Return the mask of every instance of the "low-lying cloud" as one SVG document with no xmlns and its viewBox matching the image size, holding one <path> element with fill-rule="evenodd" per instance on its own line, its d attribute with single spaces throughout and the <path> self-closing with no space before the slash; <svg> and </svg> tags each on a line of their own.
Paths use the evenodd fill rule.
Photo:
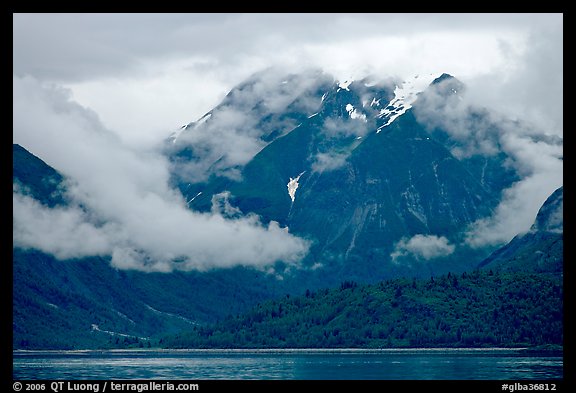
<svg viewBox="0 0 576 393">
<path fill-rule="evenodd" d="M 353 137 L 360 138 L 366 135 L 371 129 L 366 120 L 366 116 L 349 105 L 347 109 L 350 117 L 341 118 L 339 117 L 329 117 L 324 120 L 321 126 L 321 132 L 327 138 L 325 146 L 321 145 L 321 150 L 310 157 L 312 163 L 311 167 L 314 172 L 321 172 L 339 169 L 346 165 L 348 157 L 350 156 L 350 150 L 333 147 L 333 144 L 337 144 L 342 140 Z"/>
<path fill-rule="evenodd" d="M 160 153 L 150 150 L 136 150 L 127 147 L 102 125 L 94 113 L 71 100 L 70 92 L 57 86 L 43 84 L 32 77 L 15 77 L 13 83 L 14 141 L 40 157 L 71 180 L 67 186 L 68 197 L 72 202 L 64 207 L 48 208 L 15 189 L 13 193 L 14 244 L 18 246 L 36 248 L 62 259 L 75 258 L 93 255 L 110 255 L 114 266 L 123 269 L 134 269 L 146 271 L 199 270 L 240 265 L 261 268 L 270 266 L 279 260 L 296 265 L 308 251 L 308 242 L 290 234 L 275 222 L 265 225 L 255 215 L 230 217 L 230 212 L 215 208 L 210 214 L 190 211 L 181 195 L 169 187 L 169 163 Z"/>
<path fill-rule="evenodd" d="M 340 138 L 364 136 L 371 129 L 365 120 L 361 118 L 339 118 L 329 117 L 324 122 L 322 128 L 322 133 L 331 138 Z"/>
<path fill-rule="evenodd" d="M 110 246 L 110 236 L 118 229 L 109 223 L 106 227 L 96 227 L 91 221 L 87 213 L 76 207 L 65 208 L 61 207 L 47 208 L 29 196 L 13 192 L 13 234 L 14 244 L 26 248 L 36 248 L 51 254 L 60 259 L 80 258 L 85 256 L 104 255 L 109 254 L 112 250 Z"/>
<path fill-rule="evenodd" d="M 443 236 L 439 237 L 435 235 L 426 235 L 418 234 L 410 238 L 403 238 L 395 244 L 394 252 L 391 255 L 392 260 L 395 261 L 399 258 L 409 256 L 419 259 L 428 260 L 440 257 L 444 257 L 453 253 L 455 249 L 454 245 L 450 244 L 447 238 Z"/>
<path fill-rule="evenodd" d="M 346 165 L 347 159 L 349 155 L 345 153 L 330 152 L 326 153 L 319 153 L 314 156 L 314 160 L 311 167 L 314 172 L 319 172 L 330 171 L 335 170 L 341 168 Z"/>
</svg>

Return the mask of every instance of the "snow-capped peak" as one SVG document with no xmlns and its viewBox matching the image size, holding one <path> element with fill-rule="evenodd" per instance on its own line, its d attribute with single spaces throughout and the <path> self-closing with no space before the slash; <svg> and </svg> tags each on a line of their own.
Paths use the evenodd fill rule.
<svg viewBox="0 0 576 393">
<path fill-rule="evenodd" d="M 381 130 L 381 129 L 389 125 L 397 118 L 411 108 L 419 93 L 426 89 L 439 75 L 431 73 L 426 75 L 417 75 L 405 81 L 399 86 L 397 85 L 394 92 L 395 96 L 388 104 L 385 108 L 380 110 L 379 118 L 387 118 L 387 122 L 377 129 L 378 134 Z"/>
</svg>

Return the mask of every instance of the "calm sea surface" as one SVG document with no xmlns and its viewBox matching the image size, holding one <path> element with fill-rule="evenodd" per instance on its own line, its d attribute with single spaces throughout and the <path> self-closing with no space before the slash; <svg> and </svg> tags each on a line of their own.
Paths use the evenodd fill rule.
<svg viewBox="0 0 576 393">
<path fill-rule="evenodd" d="M 563 357 L 533 356 L 519 355 L 516 351 L 498 349 L 486 350 L 453 350 L 420 349 L 416 350 L 154 350 L 136 351 L 126 350 L 104 351 L 13 351 L 13 378 L 17 380 L 37 379 L 156 379 L 179 380 L 224 379 L 228 380 L 245 379 L 265 380 L 269 379 L 332 380 L 461 380 L 477 379 L 500 380 L 539 379 L 563 379 Z"/>
</svg>

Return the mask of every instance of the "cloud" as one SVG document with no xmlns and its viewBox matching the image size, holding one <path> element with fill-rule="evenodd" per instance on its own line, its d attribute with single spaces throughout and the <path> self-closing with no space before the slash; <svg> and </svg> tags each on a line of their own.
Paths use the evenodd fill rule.
<svg viewBox="0 0 576 393">
<path fill-rule="evenodd" d="M 109 254 L 112 250 L 110 246 L 110 236 L 115 230 L 110 224 L 108 228 L 97 228 L 90 220 L 87 213 L 76 207 L 68 208 L 55 207 L 51 209 L 47 208 L 31 197 L 14 192 L 13 197 L 13 236 L 14 244 L 26 248 L 36 248 L 51 254 L 60 259 L 66 259 Z"/>
<path fill-rule="evenodd" d="M 503 41 L 500 46 L 501 55 L 506 61 L 504 66 L 498 72 L 469 76 L 462 79 L 468 87 L 468 100 L 473 104 L 501 111 L 505 108 L 506 113 L 511 119 L 533 124 L 539 131 L 563 136 L 563 22 L 560 14 L 556 23 L 542 25 L 538 24 L 533 27 L 527 35 L 523 51 Z"/>
<path fill-rule="evenodd" d="M 176 152 L 186 149 L 193 149 L 195 159 L 175 160 L 174 170 L 184 181 L 197 182 L 205 180 L 212 174 L 238 179 L 240 175 L 239 167 L 243 166 L 267 145 L 266 136 L 272 133 L 282 135 L 294 129 L 298 124 L 298 120 L 318 110 L 321 103 L 320 97 L 315 94 L 318 87 L 325 83 L 332 82 L 332 78 L 317 70 L 301 70 L 301 73 L 295 74 L 281 67 L 273 67 L 254 75 L 246 82 L 239 85 L 230 92 L 222 103 L 199 121 L 180 133 L 173 146 Z M 277 115 L 290 111 L 292 114 L 281 118 Z"/>
<path fill-rule="evenodd" d="M 27 77 L 13 77 L 14 141 L 28 149 L 71 179 L 68 185 L 68 196 L 73 203 L 69 206 L 50 209 L 22 194 L 16 188 L 13 194 L 14 207 L 14 244 L 37 248 L 63 259 L 93 255 L 111 255 L 113 265 L 119 268 L 158 271 L 206 269 L 241 265 L 259 267 L 270 266 L 279 260 L 296 265 L 307 252 L 309 243 L 290 234 L 276 223 L 262 224 L 257 216 L 234 215 L 224 199 L 218 202 L 224 210 L 215 208 L 211 213 L 199 213 L 188 210 L 181 195 L 169 187 L 169 165 L 165 158 L 153 150 L 139 150 L 127 147 L 112 133 L 105 128 L 94 113 L 72 101 L 68 90 Z"/>
<path fill-rule="evenodd" d="M 437 63 L 462 56 L 462 52 L 453 52 L 460 49 L 473 56 L 469 63 L 481 67 L 494 62 L 493 51 L 499 40 L 505 41 L 536 26 L 554 26 L 563 18 L 561 14 L 422 14 L 375 13 L 361 14 L 339 13 L 255 14 L 251 13 L 231 14 L 129 14 L 29 14 L 13 14 L 14 36 L 14 66 L 18 71 L 59 81 L 116 75 L 120 72 L 128 75 L 147 70 L 141 65 L 151 59 L 179 60 L 193 56 L 220 61 L 237 66 L 244 62 L 261 58 L 289 59 L 296 53 L 308 55 L 319 49 L 318 58 L 331 54 L 325 62 L 361 65 L 376 58 L 381 65 L 393 65 L 398 51 L 405 47 L 400 55 L 412 54 L 413 58 L 426 58 Z M 289 64 L 299 63 L 311 57 L 293 58 Z M 381 55 L 374 48 L 386 49 Z M 427 49 L 425 44 L 434 44 Z M 473 43 L 473 49 L 466 45 Z M 402 68 L 397 64 L 394 69 Z"/>
<path fill-rule="evenodd" d="M 184 130 L 177 140 L 174 146 L 175 149 L 192 149 L 194 153 L 194 160 L 187 159 L 174 161 L 174 172 L 185 181 L 195 182 L 205 181 L 212 173 L 238 180 L 240 174 L 237 167 L 246 163 L 258 153 L 266 144 L 260 139 L 257 127 L 257 118 L 248 111 L 243 111 L 233 107 L 225 107 L 214 112 L 206 122 L 199 126 Z"/>
<path fill-rule="evenodd" d="M 474 247 L 501 244 L 510 240 L 516 235 L 528 231 L 533 222 L 540 207 L 551 193 L 563 183 L 563 143 L 562 138 L 549 130 L 539 128 L 535 124 L 518 120 L 511 120 L 506 105 L 498 110 L 491 107 L 480 107 L 476 97 L 468 98 L 469 90 L 453 79 L 447 79 L 425 92 L 414 106 L 415 117 L 430 130 L 440 129 L 451 137 L 453 142 L 452 152 L 457 158 L 464 159 L 476 155 L 492 156 L 503 153 L 508 157 L 504 164 L 513 169 L 520 179 L 502 192 L 500 203 L 490 217 L 485 217 L 473 223 L 467 231 L 466 243 Z"/>
<path fill-rule="evenodd" d="M 447 72 L 461 79 L 468 87 L 462 103 L 439 109 L 443 116 L 428 119 L 446 128 L 460 144 L 452 150 L 458 158 L 507 152 L 510 164 L 523 178 L 502 194 L 503 200 L 491 218 L 485 218 L 470 228 L 469 241 L 478 245 L 503 241 L 517 232 L 527 230 L 543 200 L 562 183 L 562 144 L 551 137 L 563 135 L 563 14 L 242 14 L 13 14 L 13 73 L 17 76 L 14 89 L 15 138 L 75 179 L 85 179 L 72 191 L 78 200 L 88 201 L 107 219 L 118 217 L 113 200 L 123 200 L 122 195 L 136 195 L 138 201 L 148 194 L 177 199 L 165 183 L 169 166 L 152 149 L 175 129 L 200 117 L 217 105 L 231 88 L 255 72 L 279 64 L 296 73 L 308 67 L 319 67 L 341 80 L 371 75 L 404 78 L 417 74 Z M 238 103 L 246 99 L 246 109 L 238 112 L 226 107 L 203 131 L 186 136 L 200 158 L 177 169 L 195 182 L 203 179 L 208 168 L 235 179 L 239 176 L 239 168 L 265 145 L 260 138 L 263 128 L 258 126 L 255 97 L 273 91 L 266 98 L 267 105 L 258 108 L 272 112 L 283 107 L 297 90 L 269 90 L 276 83 L 273 76 L 262 84 L 253 86 L 237 96 Z M 316 167 L 328 169 L 343 164 L 343 153 L 327 151 L 315 156 Z M 471 128 L 472 115 L 484 109 L 503 111 L 509 120 L 488 116 L 482 125 L 479 115 Z M 84 135 L 80 139 L 68 132 L 63 138 L 47 134 L 45 128 L 69 130 L 71 125 Z M 314 101 L 300 100 L 301 108 L 313 108 Z M 43 90 L 29 85 L 54 83 Z M 33 116 L 27 116 L 27 103 L 32 102 Z M 113 172 L 120 162 L 125 176 Z M 100 195 L 98 187 L 108 188 L 108 195 Z M 286 121 L 281 130 L 289 129 L 294 123 Z M 87 171 L 88 163 L 100 169 Z M 490 126 L 495 120 L 501 127 Z"/>
<path fill-rule="evenodd" d="M 364 114 L 364 117 L 345 118 L 333 117 L 328 117 L 324 122 L 322 128 L 322 132 L 330 138 L 344 138 L 352 136 L 358 137 L 359 136 L 364 136 L 370 130 Z M 353 114 L 357 112 L 349 111 Z"/>
<path fill-rule="evenodd" d="M 210 14 L 104 14 L 28 14 L 13 14 L 13 68 L 16 75 L 31 75 L 43 81 L 52 81 L 70 87 L 77 101 L 97 111 L 106 127 L 120 134 L 123 141 L 133 145 L 151 145 L 182 125 L 200 117 L 218 103 L 231 88 L 254 72 L 274 64 L 281 64 L 294 69 L 300 66 L 318 66 L 342 80 L 360 75 L 373 74 L 408 77 L 418 73 L 448 72 L 470 81 L 473 77 L 482 87 L 481 77 L 500 76 L 491 84 L 496 87 L 502 78 L 512 77 L 523 65 L 535 69 L 531 80 L 516 79 L 540 89 L 552 79 L 562 79 L 554 65 L 561 64 L 562 44 L 561 36 L 546 41 L 546 45 L 535 45 L 553 30 L 562 31 L 562 14 L 413 14 L 384 13 Z M 532 45 L 540 47 L 531 59 L 519 57 Z M 525 89 L 515 89 L 505 92 L 510 97 Z"/>
<path fill-rule="evenodd" d="M 333 144 L 338 144 L 340 140 L 352 137 L 358 138 L 364 136 L 371 130 L 370 126 L 366 120 L 366 115 L 358 111 L 349 103 L 347 109 L 348 113 L 345 118 L 335 117 L 329 117 L 325 119 L 321 126 L 320 130 L 327 138 L 324 144 L 320 146 L 321 151 L 315 153 L 309 158 L 312 162 L 311 167 L 314 172 L 332 171 L 341 168 L 346 164 L 347 160 L 350 155 L 350 151 L 344 151 L 350 147 L 344 149 L 336 147 Z"/>
<path fill-rule="evenodd" d="M 395 261 L 401 257 L 412 256 L 418 259 L 430 260 L 435 258 L 447 256 L 453 253 L 455 249 L 454 245 L 450 244 L 447 238 L 443 236 L 439 237 L 434 235 L 426 235 L 418 234 L 409 239 L 403 238 L 395 244 L 395 248 L 391 256 L 392 260 Z"/>
<path fill-rule="evenodd" d="M 563 184 L 563 145 L 551 144 L 512 134 L 507 134 L 504 139 L 504 149 L 513 156 L 522 178 L 507 189 L 503 191 L 502 198 L 493 215 L 474 222 L 467 231 L 466 243 L 474 247 L 478 247 L 486 245 L 497 245 L 511 240 L 514 236 L 527 232 L 533 224 L 539 209 L 552 192 Z"/>
<path fill-rule="evenodd" d="M 345 153 L 327 152 L 329 153 L 318 153 L 314 156 L 314 160 L 312 164 L 312 170 L 315 172 L 321 172 L 334 170 L 343 167 L 346 163 L 347 159 L 349 155 Z"/>
</svg>

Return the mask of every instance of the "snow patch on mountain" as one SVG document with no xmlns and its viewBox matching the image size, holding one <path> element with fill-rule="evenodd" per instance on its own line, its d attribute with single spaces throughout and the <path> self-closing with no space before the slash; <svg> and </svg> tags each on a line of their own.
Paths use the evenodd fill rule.
<svg viewBox="0 0 576 393">
<path fill-rule="evenodd" d="M 352 80 L 349 80 L 342 82 L 338 84 L 339 88 L 349 91 L 349 85 L 354 81 Z"/>
<path fill-rule="evenodd" d="M 431 73 L 424 76 L 417 75 L 403 82 L 400 86 L 396 85 L 394 92 L 395 96 L 388 104 L 385 108 L 380 110 L 379 117 L 387 119 L 386 123 L 385 123 L 377 129 L 377 134 L 385 127 L 389 125 L 397 118 L 403 114 L 412 107 L 412 105 L 417 98 L 419 93 L 426 89 L 430 84 L 438 75 Z"/>
<path fill-rule="evenodd" d="M 299 186 L 298 182 L 300 178 L 305 172 L 302 172 L 295 178 L 290 177 L 290 180 L 287 185 L 288 193 L 293 203 L 295 200 L 295 195 L 296 191 Z"/>
<path fill-rule="evenodd" d="M 197 194 L 188 201 L 187 200 L 187 205 L 188 205 L 192 202 L 199 196 L 203 193 L 202 192 L 198 192 Z"/>
</svg>

